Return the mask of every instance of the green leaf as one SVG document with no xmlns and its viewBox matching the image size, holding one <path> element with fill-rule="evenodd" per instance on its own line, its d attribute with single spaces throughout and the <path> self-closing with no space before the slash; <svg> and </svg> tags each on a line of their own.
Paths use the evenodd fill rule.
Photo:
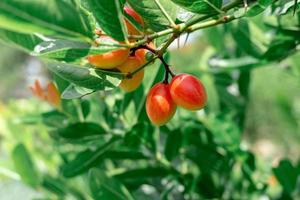
<svg viewBox="0 0 300 200">
<path fill-rule="evenodd" d="M 179 154 L 179 150 L 181 146 L 182 142 L 182 134 L 180 130 L 181 129 L 178 129 L 171 132 L 169 132 L 167 138 L 165 146 L 165 154 L 167 159 L 171 161 L 174 158 Z"/>
<path fill-rule="evenodd" d="M 44 0 L 28 0 L 24 1 L 16 0 L 1 0 L 0 5 L 0 27 L 6 29 L 17 32 L 33 34 L 31 33 L 41 33 L 47 35 L 54 35 L 65 38 L 69 37 L 73 39 L 79 38 L 87 41 L 91 41 L 93 37 L 93 27 L 89 24 L 88 19 L 84 13 L 77 7 L 65 1 L 57 0 L 46 1 Z"/>
<path fill-rule="evenodd" d="M 51 62 L 53 63 L 48 63 L 47 67 L 51 71 L 64 79 L 72 83 L 81 87 L 83 87 L 94 90 L 107 90 L 115 88 L 120 82 L 121 81 L 115 78 L 109 77 L 108 77 L 103 73 L 96 73 L 94 68 L 82 67 L 76 65 L 61 63 L 55 62 Z"/>
<path fill-rule="evenodd" d="M 170 171 L 165 168 L 161 167 L 144 167 L 142 168 L 138 168 L 129 170 L 115 175 L 116 178 L 122 181 L 130 179 L 141 179 L 159 177 L 165 177 Z"/>
<path fill-rule="evenodd" d="M 247 71 L 244 71 L 240 72 L 240 75 L 238 81 L 238 86 L 240 94 L 244 97 L 246 98 L 244 99 L 248 99 L 250 86 L 251 74 L 251 72 Z"/>
<path fill-rule="evenodd" d="M 88 7 L 93 14 L 95 18 L 99 24 L 101 28 L 106 34 L 119 41 L 125 41 L 126 39 L 126 31 L 123 19 L 121 7 L 119 0 L 86 0 Z"/>
<path fill-rule="evenodd" d="M 42 42 L 42 39 L 35 35 L 31 34 L 25 34 L 14 32 L 8 30 L 0 29 L 0 41 L 2 41 L 2 42 L 12 46 L 13 47 L 20 48 L 20 49 L 29 53 L 29 52 L 33 51 L 36 45 Z"/>
<path fill-rule="evenodd" d="M 224 170 L 223 166 L 226 162 L 226 158 L 224 156 L 217 152 L 213 149 L 212 148 L 203 146 L 204 147 L 199 148 L 199 147 L 191 147 L 187 153 L 187 158 L 188 158 L 196 163 L 201 170 L 202 173 L 212 173 L 212 171 L 215 171 Z"/>
<path fill-rule="evenodd" d="M 248 17 L 252 17 L 257 15 L 261 13 L 267 9 L 267 7 L 271 5 L 274 1 L 275 0 L 260 0 L 257 2 L 252 6 L 250 8 L 247 12 L 246 15 Z"/>
<path fill-rule="evenodd" d="M 251 56 L 243 56 L 243 57 L 228 59 L 217 58 L 213 58 L 211 59 L 209 65 L 210 63 L 211 68 L 209 68 L 209 71 L 212 73 L 220 74 L 221 73 L 231 72 L 235 70 L 244 71 L 248 71 L 253 68 L 260 66 L 266 63 L 265 61 L 254 58 Z"/>
<path fill-rule="evenodd" d="M 150 27 L 152 30 L 156 31 L 160 31 L 165 29 L 169 27 L 169 22 L 157 5 L 154 0 L 142 0 L 144 1 L 138 0 L 128 0 L 128 2 L 133 9 L 142 16 L 146 26 Z M 173 20 L 175 21 L 177 13 L 177 6 L 168 0 L 159 0 L 160 3 Z"/>
<path fill-rule="evenodd" d="M 61 167 L 61 171 L 64 176 L 67 177 L 73 177 L 77 175 L 85 172 L 89 169 L 95 166 L 98 162 L 102 160 L 103 156 L 104 153 L 110 149 L 114 145 L 117 140 L 115 137 L 108 142 L 104 145 L 95 150 L 87 150 L 82 152 L 77 155 L 75 159 L 65 164 Z"/>
<path fill-rule="evenodd" d="M 107 176 L 105 173 L 97 169 L 91 169 L 89 173 L 89 185 L 94 199 L 97 200 L 109 199 L 110 200 L 132 200 L 134 199 L 124 185 L 123 185 L 117 180 L 112 177 Z"/>
<path fill-rule="evenodd" d="M 215 77 L 209 74 L 204 74 L 201 76 L 201 80 L 205 86 L 207 94 L 209 98 L 209 101 L 207 102 L 206 109 L 208 113 L 219 112 L 220 108 L 220 98 L 218 94 L 214 78 Z"/>
<path fill-rule="evenodd" d="M 220 12 L 220 9 L 222 5 L 222 0 L 170 0 L 172 1 L 178 5 L 191 12 L 193 12 L 199 14 L 211 14 L 216 12 Z"/>
<path fill-rule="evenodd" d="M 206 37 L 210 43 L 217 51 L 226 55 L 226 51 L 224 51 L 225 49 L 225 45 L 223 41 L 224 32 L 226 32 L 221 28 L 223 27 L 211 27 L 203 30 L 205 37 Z"/>
<path fill-rule="evenodd" d="M 121 150 L 115 150 L 113 151 L 108 151 L 106 152 L 104 157 L 113 160 L 122 160 L 126 159 L 133 160 L 147 159 L 148 157 L 143 154 L 143 153 L 135 151 L 129 151 L 125 150 L 119 151 Z"/>
<path fill-rule="evenodd" d="M 297 46 L 297 42 L 292 38 L 288 38 L 286 39 L 282 39 L 273 41 L 270 45 L 268 50 L 266 51 L 262 57 L 263 58 L 269 60 L 279 60 L 287 57 L 295 50 Z"/>
<path fill-rule="evenodd" d="M 124 184 L 131 190 L 137 189 L 138 188 L 142 185 L 144 184 L 148 184 L 155 180 L 162 179 L 163 177 L 167 177 L 169 175 L 179 175 L 174 171 L 170 170 L 163 167 L 157 166 L 142 166 L 144 167 L 139 167 L 132 169 L 128 169 L 127 171 L 119 173 L 120 174 L 115 174 L 114 177 L 121 181 Z"/>
<path fill-rule="evenodd" d="M 52 111 L 48 112 L 42 114 L 42 122 L 46 125 L 50 127 L 58 128 L 59 127 L 64 127 L 67 122 L 67 117 L 63 114 L 55 110 L 56 111 Z"/>
<path fill-rule="evenodd" d="M 255 24 L 250 22 L 246 20 L 239 20 L 234 26 L 232 29 L 232 35 L 238 47 L 241 52 L 244 52 L 254 57 L 260 57 L 265 50 L 266 49 L 265 44 L 267 42 L 265 37 L 263 34 L 262 30 L 258 28 Z"/>
<path fill-rule="evenodd" d="M 89 55 L 102 54 L 115 50 L 119 49 L 119 47 L 112 47 L 107 46 L 93 47 L 88 43 L 74 41 L 64 40 L 59 39 L 57 40 L 44 41 L 36 46 L 33 53 L 31 53 L 35 56 L 39 56 L 45 58 L 53 59 L 61 61 L 71 62 L 78 61 L 83 58 Z"/>
<path fill-rule="evenodd" d="M 143 31 L 143 26 L 138 22 L 130 15 L 125 12 L 123 14 L 127 21 L 131 24 L 138 30 L 141 32 Z"/>
<path fill-rule="evenodd" d="M 15 168 L 17 172 L 21 177 L 24 182 L 30 186 L 36 188 L 40 183 L 38 171 L 37 171 L 35 166 L 31 159 L 30 155 L 26 148 L 23 144 L 19 144 L 15 146 L 12 153 L 12 157 L 14 164 Z"/>
<path fill-rule="evenodd" d="M 281 8 L 279 6 L 278 10 L 279 8 L 279 15 L 285 15 L 289 13 L 289 12 L 293 12 L 293 15 L 295 15 L 295 14 L 300 7 L 300 1 L 298 0 L 293 0 L 295 1 L 291 1 L 287 3 L 283 4 Z"/>
<path fill-rule="evenodd" d="M 50 175 L 47 174 L 43 176 L 43 180 L 42 184 L 43 188 L 44 188 L 50 192 L 54 193 L 54 194 L 59 196 L 59 199 L 66 199 L 66 196 L 70 197 L 69 195 L 71 194 L 75 199 L 82 200 L 86 199 L 85 196 L 86 195 L 83 195 L 81 191 L 74 187 L 70 186 L 67 181 L 64 180 L 59 177 L 53 177 Z"/>
<path fill-rule="evenodd" d="M 64 99 L 68 100 L 73 99 L 81 98 L 85 96 L 94 92 L 94 90 L 89 89 L 82 87 L 77 86 L 73 84 L 70 84 L 63 92 L 61 95 L 61 98 Z"/>
<path fill-rule="evenodd" d="M 91 109 L 91 102 L 88 100 L 82 100 L 81 103 L 81 107 L 84 118 L 87 118 L 90 113 Z"/>
<path fill-rule="evenodd" d="M 154 151 L 156 148 L 156 146 L 154 138 L 154 128 L 151 124 L 144 122 L 140 122 L 132 127 L 131 130 L 126 133 L 124 140 L 125 145 L 135 148 L 136 148 L 142 144 L 150 148 Z"/>
<path fill-rule="evenodd" d="M 288 160 L 281 160 L 279 164 L 280 165 L 275 168 L 273 168 L 273 171 L 277 179 L 282 186 L 284 191 L 288 193 L 288 194 L 292 194 L 292 193 L 295 189 L 297 181 L 297 179 L 300 173 L 298 172 L 297 168 L 293 166 L 291 162 Z"/>
<path fill-rule="evenodd" d="M 67 190 L 64 183 L 63 182 L 48 175 L 45 175 L 43 178 L 42 186 L 49 191 L 56 194 L 60 196 L 65 196 L 66 194 L 66 190 Z"/>
<path fill-rule="evenodd" d="M 215 78 L 212 74 L 208 73 L 202 73 L 201 76 L 201 80 L 205 86 L 207 94 L 209 101 L 207 101 L 207 106 L 206 104 L 205 111 L 208 113 L 214 112 L 218 113 L 220 109 L 220 99 L 217 91 Z M 219 68 L 211 67 L 212 60 L 215 59 L 214 56 L 216 51 L 212 48 L 208 48 L 204 51 L 203 51 L 202 55 L 199 60 L 199 64 L 197 65 L 201 66 L 201 69 L 206 70 L 217 69 Z M 210 29 L 210 31 L 205 33 L 214 32 L 219 32 L 218 29 Z M 216 34 L 208 34 L 211 35 L 215 35 L 216 37 Z M 209 40 L 212 40 L 212 36 L 211 39 Z M 219 41 L 218 39 L 215 40 Z"/>
<path fill-rule="evenodd" d="M 69 139 L 74 140 L 83 139 L 89 137 L 97 136 L 101 135 L 106 134 L 106 130 L 97 124 L 89 122 L 80 122 L 78 123 L 72 124 L 65 128 L 58 129 L 57 132 L 59 136 L 65 139 Z"/>
</svg>

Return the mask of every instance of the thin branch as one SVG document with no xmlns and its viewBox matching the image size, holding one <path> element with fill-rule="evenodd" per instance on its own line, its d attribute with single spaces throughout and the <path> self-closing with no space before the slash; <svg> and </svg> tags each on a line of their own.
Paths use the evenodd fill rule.
<svg viewBox="0 0 300 200">
<path fill-rule="evenodd" d="M 169 74 L 173 77 L 176 75 L 171 71 L 170 67 L 166 62 L 163 57 L 164 56 L 159 56 L 161 57 L 158 57 L 164 66 L 165 70 L 165 77 L 163 83 L 167 84 L 168 83 L 169 75 Z"/>
<path fill-rule="evenodd" d="M 169 38 L 169 39 L 165 44 L 159 51 L 159 55 L 163 55 L 163 54 L 172 43 L 180 34 L 176 32 L 177 33 L 173 33 L 172 37 Z"/>
<path fill-rule="evenodd" d="M 225 16 L 215 20 L 212 20 L 197 24 L 194 25 L 189 27 L 187 31 L 191 32 L 201 29 L 213 26 L 220 24 L 228 23 L 229 22 L 235 19 L 238 19 L 232 15 L 228 15 L 226 16 Z"/>
<path fill-rule="evenodd" d="M 134 75 L 143 69 L 158 58 L 156 55 L 155 57 L 154 57 L 138 68 L 132 72 L 129 72 L 124 78 L 130 79 Z"/>
<path fill-rule="evenodd" d="M 165 77 L 163 83 L 167 84 L 168 82 L 169 74 L 173 77 L 176 75 L 171 71 L 170 67 L 164 59 L 162 54 L 160 52 L 153 48 L 147 45 L 142 45 L 138 47 L 133 49 L 133 54 L 136 50 L 141 49 L 145 49 L 149 51 L 156 56 L 153 59 L 153 60 L 158 58 L 162 63 L 165 69 Z M 131 74 L 130 74 L 131 76 L 133 75 Z M 143 65 L 142 68 L 144 67 Z"/>
<path fill-rule="evenodd" d="M 174 32 L 173 28 L 171 28 L 158 32 L 154 33 L 150 35 L 149 35 L 143 39 L 136 42 L 132 44 L 132 47 L 137 47 L 148 42 L 150 40 L 152 40 L 159 37 L 171 34 Z"/>
<path fill-rule="evenodd" d="M 143 35 L 128 35 L 128 39 L 133 39 L 138 40 L 143 39 L 146 37 Z"/>
<path fill-rule="evenodd" d="M 187 33 L 184 43 L 183 47 L 184 46 L 185 47 L 188 41 L 190 33 Z"/>
<path fill-rule="evenodd" d="M 159 52 L 155 49 L 147 45 L 142 45 L 136 49 L 142 49 L 140 48 L 145 49 L 151 52 L 156 55 L 158 55 Z"/>
<path fill-rule="evenodd" d="M 104 43 L 100 42 L 102 43 L 96 41 L 96 44 L 99 46 L 116 47 L 121 47 L 130 48 L 130 45 L 126 44 L 112 43 Z"/>
</svg>

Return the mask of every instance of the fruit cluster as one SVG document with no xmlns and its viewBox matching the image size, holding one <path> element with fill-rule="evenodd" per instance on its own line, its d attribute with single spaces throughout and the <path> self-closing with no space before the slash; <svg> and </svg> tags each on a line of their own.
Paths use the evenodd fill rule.
<svg viewBox="0 0 300 200">
<path fill-rule="evenodd" d="M 165 124 L 172 118 L 176 111 L 177 105 L 190 110 L 197 110 L 204 107 L 207 99 L 207 96 L 203 85 L 196 77 L 187 74 L 183 74 L 175 76 L 170 70 L 168 65 L 164 61 L 161 55 L 156 55 L 164 64 L 166 71 L 166 76 L 164 81 L 153 86 L 150 90 L 146 100 L 146 109 L 148 117 L 153 124 L 160 126 Z M 156 50 L 151 47 L 155 46 L 151 43 L 134 49 L 123 48 L 99 55 L 92 55 L 87 58 L 90 64 L 101 69 L 116 69 L 123 73 L 130 73 L 146 63 L 146 56 L 147 50 L 155 54 Z M 135 74 L 129 79 L 123 79 L 120 84 L 119 87 L 125 91 L 130 92 L 138 88 L 142 82 L 144 75 L 144 68 Z M 144 23 L 141 17 L 132 9 L 125 6 L 124 11 L 139 23 L 144 28 Z M 124 19 L 129 35 L 141 35 L 140 31 L 135 28 L 127 19 Z M 115 43 L 116 41 L 108 36 L 97 33 L 101 36 L 97 39 L 96 43 L 100 44 L 103 43 Z M 168 83 L 168 76 L 170 73 L 173 77 L 171 83 Z"/>
<path fill-rule="evenodd" d="M 123 73 L 127 73 L 131 72 L 135 70 L 146 62 L 145 56 L 147 51 L 144 49 L 137 49 L 132 55 L 130 49 L 126 48 L 121 48 L 116 50 L 102 54 L 89 56 L 87 59 L 89 63 L 98 68 L 105 69 L 116 69 Z M 143 69 L 134 75 L 129 79 L 125 79 L 121 81 L 119 87 L 127 92 L 135 91 L 142 82 L 144 75 L 144 71 Z M 143 28 L 144 23 L 141 17 L 132 9 L 128 7 L 124 7 L 124 11 L 139 23 Z M 129 35 L 141 35 L 141 33 L 126 19 L 124 19 Z M 104 43 L 117 43 L 114 39 L 106 35 L 102 35 L 100 32 L 100 37 L 95 41 L 99 44 Z M 118 43 L 122 44 L 122 42 Z"/>
<path fill-rule="evenodd" d="M 205 106 L 207 99 L 206 91 L 202 83 L 195 77 L 191 75 L 187 74 L 181 74 L 174 77 L 173 78 L 170 84 L 166 82 L 158 83 L 151 88 L 147 97 L 146 102 L 146 108 L 147 114 L 152 123 L 156 125 L 160 126 L 165 124 L 172 118 L 176 111 L 177 105 L 186 109 L 191 110 L 197 110 L 201 109 Z"/>
</svg>

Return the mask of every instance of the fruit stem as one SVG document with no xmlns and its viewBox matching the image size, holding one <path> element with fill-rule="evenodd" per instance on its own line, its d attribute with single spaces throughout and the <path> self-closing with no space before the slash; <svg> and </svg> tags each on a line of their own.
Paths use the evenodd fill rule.
<svg viewBox="0 0 300 200">
<path fill-rule="evenodd" d="M 141 45 L 137 47 L 132 49 L 133 53 L 134 52 L 139 49 L 145 49 L 156 55 L 158 55 L 158 51 L 155 49 L 147 45 Z"/>
<path fill-rule="evenodd" d="M 176 75 L 171 71 L 170 67 L 164 59 L 161 53 L 160 52 L 162 51 L 159 51 L 147 45 L 140 45 L 140 46 L 134 49 L 133 52 L 134 52 L 138 49 L 145 49 L 149 51 L 155 55 L 156 55 L 157 58 L 161 61 L 164 66 L 166 74 L 165 72 L 165 78 L 163 82 L 166 83 L 168 83 L 169 74 L 173 77 Z"/>
<path fill-rule="evenodd" d="M 169 74 L 166 70 L 165 73 L 165 77 L 163 81 L 164 84 L 168 84 Z"/>
<path fill-rule="evenodd" d="M 138 68 L 132 72 L 128 73 L 122 78 L 127 79 L 133 78 L 131 77 L 134 75 L 143 69 L 151 63 L 155 61 L 157 58 L 156 56 L 154 57 L 148 61 L 146 63 L 142 65 Z"/>
<path fill-rule="evenodd" d="M 163 57 L 164 56 L 158 56 L 158 57 L 164 66 L 165 70 L 165 77 L 163 83 L 167 83 L 166 84 L 168 83 L 169 75 L 170 74 L 172 78 L 176 75 L 171 71 L 170 67 L 166 62 Z"/>
</svg>

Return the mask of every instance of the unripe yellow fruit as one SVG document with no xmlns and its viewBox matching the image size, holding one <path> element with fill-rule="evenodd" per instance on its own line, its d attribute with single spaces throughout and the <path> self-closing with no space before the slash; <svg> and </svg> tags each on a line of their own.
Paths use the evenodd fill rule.
<svg viewBox="0 0 300 200">
<path fill-rule="evenodd" d="M 138 88 L 141 84 L 143 80 L 144 74 L 144 68 L 137 73 L 133 75 L 130 79 L 123 79 L 120 84 L 119 87 L 122 89 L 127 92 L 131 92 Z M 126 61 L 117 67 L 117 69 L 123 73 L 127 73 L 132 72 L 142 65 L 143 64 L 140 58 L 139 58 L 135 56 L 129 56 Z"/>
<path fill-rule="evenodd" d="M 92 55 L 87 57 L 87 59 L 89 62 L 89 63 L 98 68 L 105 69 L 112 69 L 121 64 L 126 60 L 130 53 L 130 50 L 126 48 L 122 48 L 109 52 L 97 55 Z M 100 44 L 102 43 L 100 42 L 109 43 L 119 43 L 115 41 L 115 40 L 108 36 L 102 36 L 98 39 L 97 39 Z"/>
</svg>

